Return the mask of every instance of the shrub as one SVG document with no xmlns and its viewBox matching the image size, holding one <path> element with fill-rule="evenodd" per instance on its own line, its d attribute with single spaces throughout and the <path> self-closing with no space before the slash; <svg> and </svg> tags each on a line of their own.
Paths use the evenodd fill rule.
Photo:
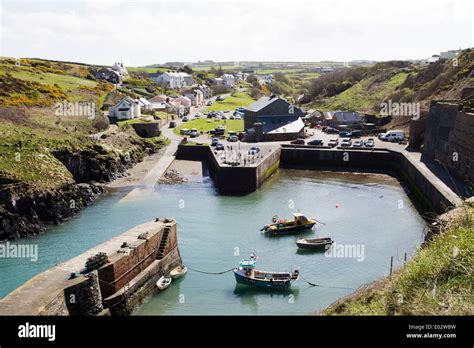
<svg viewBox="0 0 474 348">
<path fill-rule="evenodd" d="M 108 117 L 107 117 L 103 115 L 100 115 L 96 116 L 93 122 L 93 127 L 98 131 L 103 131 L 109 128 L 109 124 L 110 125 Z"/>
</svg>

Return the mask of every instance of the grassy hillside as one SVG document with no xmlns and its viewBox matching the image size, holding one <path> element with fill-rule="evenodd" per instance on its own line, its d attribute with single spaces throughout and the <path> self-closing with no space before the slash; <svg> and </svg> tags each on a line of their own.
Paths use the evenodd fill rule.
<svg viewBox="0 0 474 348">
<path fill-rule="evenodd" d="M 99 102 L 104 99 L 106 94 L 112 90 L 112 86 L 106 83 L 95 81 L 92 77 L 87 66 L 68 63 L 53 62 L 34 59 L 21 59 L 19 62 L 9 58 L 0 58 L 0 104 L 4 106 L 50 106 L 59 101 L 67 100 L 72 102 L 77 101 Z"/>
<path fill-rule="evenodd" d="M 402 83 L 406 80 L 408 73 L 404 72 L 397 72 L 385 81 L 377 83 L 373 83 L 375 78 L 370 78 L 364 79 L 348 89 L 333 97 L 323 99 L 317 103 L 318 108 L 326 111 L 335 110 L 355 110 L 365 112 L 373 112 L 373 110 L 378 108 L 380 101 L 393 94 Z"/>
<path fill-rule="evenodd" d="M 473 295 L 474 277 L 474 227 L 472 219 L 472 209 L 468 208 L 467 213 L 463 212 L 441 234 L 437 235 L 416 253 L 412 260 L 408 261 L 406 265 L 392 276 L 392 280 L 386 279 L 381 280 L 357 292 L 353 295 L 340 300 L 323 311 L 327 315 L 474 315 L 474 299 Z"/>
<path fill-rule="evenodd" d="M 81 101 L 93 103 L 100 107 L 108 93 L 113 90 L 113 86 L 105 82 L 95 81 L 91 72 L 91 67 L 86 65 L 33 59 L 23 59 L 18 62 L 10 58 L 0 58 L 0 190 L 5 189 L 5 185 L 25 185 L 39 190 L 66 185 L 74 182 L 73 177 L 66 167 L 54 155 L 59 152 L 77 153 L 86 151 L 91 157 L 98 156 L 105 160 L 120 162 L 121 158 L 128 152 L 140 151 L 147 146 L 160 146 L 160 139 L 142 140 L 128 127 L 120 128 L 117 132 L 106 135 L 99 139 L 93 139 L 90 135 L 99 132 L 95 122 L 103 119 L 98 110 L 96 120 L 91 120 L 86 117 L 59 117 L 55 114 L 54 103 L 72 102 Z"/>
<path fill-rule="evenodd" d="M 463 51 L 456 62 L 443 60 L 427 65 L 412 64 L 408 62 L 397 61 L 378 63 L 368 67 L 359 67 L 339 69 L 330 74 L 324 75 L 303 86 L 305 97 L 306 108 L 316 108 L 323 111 L 344 110 L 352 110 L 376 114 L 380 113 L 380 103 L 390 100 L 394 102 L 419 102 L 423 111 L 428 111 L 429 103 L 432 99 L 459 99 L 463 87 L 474 86 L 474 79 L 472 75 L 474 64 L 474 49 L 469 49 Z"/>
</svg>

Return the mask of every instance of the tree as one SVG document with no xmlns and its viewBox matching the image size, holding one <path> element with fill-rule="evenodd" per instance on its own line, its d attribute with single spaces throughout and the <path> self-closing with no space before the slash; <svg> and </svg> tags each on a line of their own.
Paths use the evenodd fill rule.
<svg viewBox="0 0 474 348">
<path fill-rule="evenodd" d="M 248 80 L 246 81 L 253 85 L 255 82 L 259 82 L 258 81 L 257 77 L 253 74 L 252 74 L 248 76 L 246 80 Z"/>
<path fill-rule="evenodd" d="M 193 69 L 187 65 L 185 65 L 182 69 L 182 71 L 188 74 L 192 74 L 193 73 Z"/>
</svg>

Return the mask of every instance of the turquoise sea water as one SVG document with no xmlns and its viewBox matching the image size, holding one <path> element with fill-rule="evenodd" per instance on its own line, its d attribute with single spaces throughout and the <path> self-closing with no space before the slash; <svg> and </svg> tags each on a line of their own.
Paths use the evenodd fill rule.
<svg viewBox="0 0 474 348">
<path fill-rule="evenodd" d="M 154 192 L 147 192 L 134 200 L 122 200 L 127 191 L 118 191 L 111 193 L 83 211 L 80 215 L 58 226 L 51 227 L 46 234 L 19 241 L 38 244 L 39 256 L 37 263 L 24 259 L 0 259 L 0 297 L 4 296 L 35 275 L 96 245 L 134 226 L 159 216 L 174 217 L 178 223 L 179 246 L 184 263 L 194 269 L 211 272 L 219 272 L 236 266 L 241 258 L 247 257 L 253 251 L 260 257 L 256 268 L 271 271 L 286 271 L 298 266 L 303 278 L 323 286 L 312 287 L 302 280 L 293 283 L 291 291 L 276 292 L 236 286 L 232 271 L 218 276 L 189 271 L 185 277 L 172 283 L 171 287 L 148 298 L 135 314 L 141 315 L 164 314 L 303 314 L 321 309 L 352 291 L 341 287 L 354 289 L 389 272 L 390 257 L 394 256 L 394 266 L 401 266 L 406 252 L 410 256 L 422 242 L 424 223 L 396 180 L 387 176 L 333 173 L 282 169 L 254 193 L 243 196 L 222 196 L 217 193 L 210 178 L 174 186 L 158 185 Z M 289 217 L 298 210 L 311 217 L 315 217 L 326 225 L 318 224 L 314 230 L 293 236 L 267 237 L 258 230 L 276 214 L 282 217 Z M 329 236 L 337 243 L 343 245 L 356 245 L 364 250 L 363 258 L 343 257 L 328 257 L 323 253 L 299 252 L 295 243 L 296 238 Z"/>
</svg>

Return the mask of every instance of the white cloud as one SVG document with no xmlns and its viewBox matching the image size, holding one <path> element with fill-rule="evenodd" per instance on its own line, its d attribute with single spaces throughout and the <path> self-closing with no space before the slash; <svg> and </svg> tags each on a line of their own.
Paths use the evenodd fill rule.
<svg viewBox="0 0 474 348">
<path fill-rule="evenodd" d="M 389 1 L 308 1 L 304 0 L 204 1 L 84 1 L 15 2 L 4 0 L 0 5 L 1 16 L 0 27 L 0 55 L 20 57 L 38 57 L 104 64 L 119 60 L 132 65 L 141 65 L 169 61 L 193 61 L 201 59 L 226 60 L 289 60 L 298 61 L 414 58 L 428 56 L 443 50 L 472 46 L 472 5 L 467 1 Z"/>
</svg>

